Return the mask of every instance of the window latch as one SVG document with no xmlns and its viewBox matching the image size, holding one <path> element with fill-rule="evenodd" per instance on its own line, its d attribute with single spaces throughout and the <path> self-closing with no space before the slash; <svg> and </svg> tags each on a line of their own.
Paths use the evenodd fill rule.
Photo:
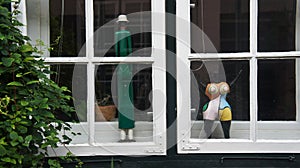
<svg viewBox="0 0 300 168">
<path fill-rule="evenodd" d="M 199 151 L 200 150 L 200 146 L 198 145 L 192 145 L 188 144 L 182 147 L 183 152 L 184 151 Z"/>
<path fill-rule="evenodd" d="M 147 153 L 162 153 L 165 151 L 163 149 L 159 148 L 150 148 L 145 151 Z"/>
</svg>

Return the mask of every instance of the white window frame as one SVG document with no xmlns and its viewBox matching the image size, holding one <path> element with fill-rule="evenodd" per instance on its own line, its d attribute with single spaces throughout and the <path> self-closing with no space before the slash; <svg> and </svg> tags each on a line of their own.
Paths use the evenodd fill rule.
<svg viewBox="0 0 300 168">
<path fill-rule="evenodd" d="M 258 31 L 257 27 L 258 23 L 258 0 L 250 0 L 250 25 L 250 51 L 241 53 L 222 53 L 214 54 L 208 53 L 192 54 L 190 51 L 190 24 L 183 24 L 183 20 L 190 21 L 190 0 L 177 0 L 176 9 L 177 19 L 176 23 L 177 53 L 177 126 L 177 147 L 178 153 L 184 154 L 191 153 L 292 153 L 300 151 L 300 140 L 271 140 L 265 140 L 258 137 L 258 128 L 274 126 L 279 129 L 283 126 L 282 130 L 292 128 L 299 130 L 300 120 L 299 116 L 300 110 L 299 104 L 300 98 L 299 88 L 300 80 L 300 54 L 299 49 L 300 33 L 300 16 L 299 12 L 300 8 L 299 1 L 297 2 L 296 25 L 296 47 L 296 51 L 286 52 L 258 52 L 257 48 Z M 191 120 L 191 93 L 189 92 L 190 88 L 190 60 L 212 59 L 216 59 L 216 54 L 218 59 L 245 60 L 249 60 L 249 84 L 250 95 L 249 99 L 250 109 L 250 121 L 232 121 L 232 125 L 239 124 L 247 124 L 247 128 L 249 131 L 249 139 L 195 139 L 191 138 L 191 125 L 194 123 Z M 257 77 L 258 73 L 258 59 L 270 59 L 274 58 L 295 58 L 296 66 L 296 102 L 298 102 L 296 105 L 296 121 L 287 122 L 281 121 L 257 121 L 258 103 L 258 81 Z"/>
<path fill-rule="evenodd" d="M 89 83 L 87 86 L 87 122 L 79 124 L 73 124 L 73 130 L 71 131 L 87 132 L 88 137 L 84 139 L 75 138 L 76 144 L 71 144 L 66 147 L 73 153 L 78 156 L 112 155 L 166 155 L 166 107 L 161 107 L 161 100 L 166 101 L 166 97 L 161 97 L 162 93 L 166 96 L 166 73 L 162 73 L 165 69 L 166 64 L 165 45 L 165 18 L 163 14 L 165 13 L 165 0 L 151 0 L 151 11 L 153 14 L 151 15 L 152 35 L 152 50 L 151 57 L 126 57 L 126 59 L 119 57 L 94 57 L 94 43 L 93 39 L 94 31 L 94 23 L 93 0 L 85 0 L 85 4 L 86 44 L 86 57 L 49 57 L 49 53 L 46 53 L 45 58 L 45 62 L 51 64 L 68 64 L 72 63 L 77 64 L 83 64 L 87 66 L 87 82 Z M 94 72 L 97 65 L 101 64 L 102 65 L 111 64 L 113 63 L 152 64 L 152 74 L 153 100 L 152 104 L 153 110 L 153 121 L 151 125 L 153 130 L 153 141 L 146 142 L 122 143 L 117 142 L 103 143 L 97 143 L 94 139 L 96 128 L 95 124 L 102 125 L 100 124 L 109 125 L 112 127 L 118 127 L 116 122 L 95 123 L 95 110 L 94 106 L 95 98 L 95 86 L 90 84 L 95 82 Z M 39 38 L 49 45 L 50 41 L 49 10 L 45 10 L 41 10 L 41 15 L 47 20 L 40 20 L 39 24 L 41 24 L 40 30 L 44 31 Z M 62 146 L 55 150 L 49 149 L 50 155 L 57 156 L 64 155 L 67 151 L 65 147 Z M 29 23 L 26 19 L 26 6 L 21 9 L 22 14 L 20 17 L 25 23 Z M 48 3 L 48 9 L 49 9 L 49 0 L 42 0 L 40 5 L 46 8 Z M 27 35 L 27 28 L 31 25 L 27 25 L 22 31 Z M 144 125 L 144 122 L 136 122 L 136 125 Z"/>
</svg>

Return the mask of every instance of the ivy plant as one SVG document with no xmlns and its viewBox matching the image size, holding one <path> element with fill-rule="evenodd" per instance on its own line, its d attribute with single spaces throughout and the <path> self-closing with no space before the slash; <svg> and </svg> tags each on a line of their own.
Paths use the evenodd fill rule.
<svg viewBox="0 0 300 168">
<path fill-rule="evenodd" d="M 11 11 L 6 7 L 11 5 L 11 0 L 0 0 L 0 94 L 0 167 L 41 167 L 47 164 L 54 167 L 59 167 L 59 162 L 54 159 L 46 159 L 48 155 L 48 149 L 56 148 L 60 145 L 65 145 L 70 143 L 72 139 L 66 135 L 58 136 L 61 131 L 71 131 L 71 125 L 68 123 L 57 118 L 55 114 L 58 111 L 70 116 L 75 112 L 73 107 L 70 106 L 68 102 L 72 100 L 68 88 L 59 86 L 48 77 L 54 72 L 50 71 L 48 66 L 39 55 L 38 49 L 30 44 L 30 39 L 26 36 L 22 35 L 18 27 L 23 25 L 15 17 L 19 12 L 16 10 Z"/>
</svg>

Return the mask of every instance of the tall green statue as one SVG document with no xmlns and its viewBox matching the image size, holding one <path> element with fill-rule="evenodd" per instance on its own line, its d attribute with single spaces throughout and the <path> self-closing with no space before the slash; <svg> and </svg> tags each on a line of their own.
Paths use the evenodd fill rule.
<svg viewBox="0 0 300 168">
<path fill-rule="evenodd" d="M 131 81 L 132 79 L 132 65 L 128 64 L 119 64 L 117 70 L 117 74 L 118 106 L 118 117 L 120 133 L 120 142 L 134 142 L 133 133 L 133 129 L 135 126 L 134 116 L 133 93 L 133 89 Z M 126 24 L 129 22 L 126 15 L 119 15 L 117 22 L 120 26 L 120 30 L 115 33 L 115 52 L 118 57 L 125 57 L 132 53 L 132 44 L 130 31 L 126 30 Z"/>
</svg>

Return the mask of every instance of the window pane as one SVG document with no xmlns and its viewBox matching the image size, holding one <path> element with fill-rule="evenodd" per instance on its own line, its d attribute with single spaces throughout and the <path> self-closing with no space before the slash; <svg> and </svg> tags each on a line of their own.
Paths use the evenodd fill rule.
<svg viewBox="0 0 300 168">
<path fill-rule="evenodd" d="M 295 50 L 295 40 L 296 31 L 295 27 L 296 23 L 296 0 L 259 0 L 259 15 L 258 22 L 259 20 L 258 29 L 258 51 L 291 51 Z"/>
<path fill-rule="evenodd" d="M 152 70 L 151 65 L 123 64 L 117 65 L 100 65 L 96 67 L 95 86 L 96 101 L 95 106 L 96 136 L 96 142 L 118 142 L 120 139 L 120 129 L 133 129 L 134 133 L 134 139 L 139 142 L 152 141 L 153 111 L 151 102 L 152 100 L 151 94 L 152 90 Z M 104 133 L 108 136 L 103 137 Z"/>
<path fill-rule="evenodd" d="M 296 96 L 296 77 L 298 77 L 298 73 L 295 68 L 300 64 L 293 59 L 288 59 L 282 60 L 276 59 L 278 60 L 259 60 L 258 64 L 259 68 L 258 73 L 258 96 L 259 101 L 258 108 L 258 131 L 257 131 L 259 139 L 282 140 L 299 140 L 300 138 L 299 130 L 300 126 L 297 115 L 296 104 L 297 103 Z"/>
<path fill-rule="evenodd" d="M 194 120 L 192 128 L 192 137 L 194 138 L 201 137 L 200 133 L 203 126 L 203 119 L 208 120 L 213 120 L 208 117 L 207 109 L 216 107 L 216 112 L 218 112 L 216 120 L 227 121 L 233 121 L 230 132 L 231 132 L 231 138 L 249 138 L 249 122 L 235 122 L 238 121 L 250 121 L 249 104 L 249 61 L 241 61 L 225 60 L 223 61 L 195 61 L 191 62 L 191 70 L 192 74 L 195 78 L 192 77 L 191 86 L 191 98 L 192 102 L 191 119 Z M 212 136 L 216 138 L 223 138 L 222 129 L 219 123 Z M 221 82 L 227 82 L 229 88 L 229 92 L 221 92 L 223 86 Z M 208 87 L 214 84 L 216 85 L 216 93 L 209 94 Z M 229 116 L 226 117 L 222 110 L 226 110 L 226 106 L 233 113 L 227 111 Z"/>
<path fill-rule="evenodd" d="M 56 72 L 49 77 L 54 81 L 60 86 L 65 86 L 71 91 L 70 95 L 73 96 L 75 101 L 71 100 L 70 100 L 69 104 L 75 107 L 76 111 L 76 114 L 74 114 L 71 119 L 67 116 L 61 115 L 58 111 L 57 115 L 60 118 L 66 121 L 70 121 L 74 119 L 81 122 L 85 122 L 87 121 L 86 102 L 87 98 L 86 95 L 86 66 L 84 65 L 76 64 L 78 65 L 70 64 L 58 64 L 54 65 L 51 65 L 50 68 L 53 72 Z"/>
<path fill-rule="evenodd" d="M 50 44 L 53 49 L 51 52 L 51 57 L 77 57 L 86 40 L 85 36 L 86 32 L 85 23 L 85 0 L 50 0 Z"/>
<path fill-rule="evenodd" d="M 72 131 L 78 133 L 82 135 L 74 136 L 70 133 L 66 132 L 62 132 L 61 135 L 68 134 L 73 139 L 71 144 L 79 144 L 88 143 L 89 136 L 88 133 L 89 131 L 87 121 L 87 89 L 86 91 L 87 86 L 86 82 L 87 80 L 87 76 L 86 65 L 76 64 L 50 64 L 50 69 L 56 73 L 51 75 L 50 78 L 54 81 L 60 86 L 66 86 L 71 92 L 72 100 L 70 100 L 69 105 L 74 106 L 76 111 L 71 117 L 71 118 L 65 115 L 63 115 L 57 110 L 56 113 L 57 117 L 65 121 L 69 121 L 76 120 L 80 122 L 80 124 L 72 124 Z"/>
<path fill-rule="evenodd" d="M 259 68 L 258 75 L 258 86 L 259 102 L 258 121 L 296 121 L 296 104 L 295 95 L 296 91 L 295 80 L 295 60 L 259 60 L 258 64 Z"/>
<path fill-rule="evenodd" d="M 99 57 L 106 56 L 110 57 L 119 56 L 115 43 L 120 45 L 122 51 L 122 44 L 116 43 L 120 39 L 116 40 L 116 32 L 119 32 L 120 37 L 121 26 L 124 30 L 129 32 L 130 41 L 126 45 L 126 49 L 133 50 L 125 55 L 138 56 L 150 56 L 151 52 L 151 18 L 150 13 L 144 11 L 151 11 L 151 0 L 138 0 L 140 1 L 132 0 L 94 0 L 94 27 L 95 35 L 94 39 L 95 51 L 95 55 Z M 129 22 L 117 22 L 119 14 L 125 14 Z"/>
<path fill-rule="evenodd" d="M 195 8 L 191 8 L 191 22 L 201 29 L 208 37 L 211 42 L 212 42 L 214 47 L 212 47 L 209 43 L 204 37 L 201 32 L 197 31 L 192 27 L 191 31 L 191 40 L 192 52 L 210 53 L 211 52 L 244 52 L 249 51 L 249 0 L 192 0 L 191 2 L 196 4 Z"/>
</svg>

